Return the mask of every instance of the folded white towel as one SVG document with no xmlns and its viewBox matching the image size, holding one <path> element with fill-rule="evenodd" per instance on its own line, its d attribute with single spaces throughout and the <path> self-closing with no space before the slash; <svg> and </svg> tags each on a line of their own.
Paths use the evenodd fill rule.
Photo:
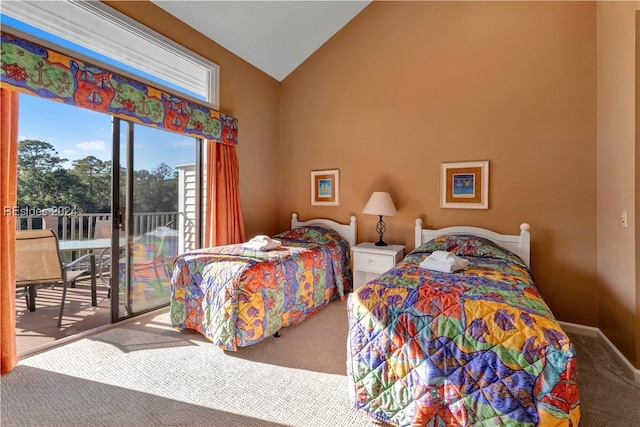
<svg viewBox="0 0 640 427">
<path fill-rule="evenodd" d="M 438 254 L 434 258 L 433 255 L 437 252 L 445 252 L 443 251 L 436 251 L 420 263 L 420 267 L 431 270 L 449 273 L 467 269 L 469 265 L 469 261 L 447 252 Z"/>
<path fill-rule="evenodd" d="M 443 251 L 439 250 L 431 253 L 428 258 L 433 259 L 431 260 L 446 261 L 452 259 L 456 257 L 455 255 L 447 251 Z"/>
<path fill-rule="evenodd" d="M 261 251 L 266 251 L 278 248 L 282 245 L 281 241 L 272 239 L 268 236 L 264 235 L 259 235 L 242 244 L 244 248 L 251 249 Z"/>
</svg>

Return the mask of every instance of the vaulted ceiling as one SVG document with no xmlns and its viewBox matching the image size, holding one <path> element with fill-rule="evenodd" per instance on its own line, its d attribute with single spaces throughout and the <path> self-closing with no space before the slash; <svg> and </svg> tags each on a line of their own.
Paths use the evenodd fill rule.
<svg viewBox="0 0 640 427">
<path fill-rule="evenodd" d="M 369 4 L 371 0 L 333 1 L 232 1 L 151 0 L 158 6 L 277 80 L 281 81 Z"/>
</svg>

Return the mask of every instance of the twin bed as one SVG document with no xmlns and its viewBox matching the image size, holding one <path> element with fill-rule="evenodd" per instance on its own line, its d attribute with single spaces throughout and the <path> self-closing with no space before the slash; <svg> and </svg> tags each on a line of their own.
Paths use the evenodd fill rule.
<svg viewBox="0 0 640 427">
<path fill-rule="evenodd" d="M 248 250 L 240 244 L 193 251 L 178 257 L 173 264 L 171 314 L 174 327 L 197 330 L 223 349 L 230 350 L 256 343 L 278 332 L 282 327 L 298 323 L 324 307 L 330 300 L 347 296 L 348 333 L 347 348 L 347 373 L 350 395 L 355 407 L 369 413 L 375 420 L 401 426 L 509 425 L 514 426 L 577 426 L 580 418 L 575 349 L 536 289 L 530 271 L 530 226 L 523 224 L 519 235 L 505 235 L 474 227 L 452 227 L 436 230 L 423 229 L 420 218 L 415 223 L 415 248 L 397 266 L 352 292 L 350 247 L 356 243 L 356 219 L 352 216 L 349 225 L 323 219 L 300 222 L 294 213 L 289 230 L 272 237 L 282 241 L 282 247 L 272 251 Z M 426 269 L 419 265 L 428 255 L 442 249 L 470 261 L 468 269 L 450 274 Z"/>
<path fill-rule="evenodd" d="M 173 326 L 197 331 L 225 350 L 234 351 L 239 347 L 255 344 L 270 336 L 277 335 L 281 328 L 301 322 L 325 306 L 331 300 L 344 297 L 352 288 L 352 272 L 350 262 L 350 247 L 356 243 L 357 230 L 356 217 L 352 216 L 348 225 L 325 219 L 300 221 L 294 212 L 291 222 L 291 229 L 272 237 L 283 243 L 278 249 L 263 251 L 249 248 L 242 244 L 206 248 L 188 252 L 177 257 L 171 266 L 171 318 Z"/>
<path fill-rule="evenodd" d="M 575 349 L 535 287 L 529 268 L 530 252 L 529 226 L 523 223 L 520 235 L 504 235 L 473 227 L 451 227 L 438 230 L 422 230 L 422 220 L 416 220 L 415 247 L 397 266 L 361 287 L 348 298 L 349 333 L 347 347 L 347 366 L 350 394 L 356 406 L 380 421 L 403 426 L 479 426 L 498 425 L 521 426 L 577 426 L 579 421 L 579 398 L 576 380 L 577 369 Z M 427 270 L 418 265 L 430 254 L 441 249 L 470 261 L 467 270 L 450 273 Z"/>
</svg>

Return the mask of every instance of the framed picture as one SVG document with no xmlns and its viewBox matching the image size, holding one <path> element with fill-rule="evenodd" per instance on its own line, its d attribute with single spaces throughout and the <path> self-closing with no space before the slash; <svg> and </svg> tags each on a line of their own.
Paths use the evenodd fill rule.
<svg viewBox="0 0 640 427">
<path fill-rule="evenodd" d="M 311 206 L 339 206 L 339 170 L 335 169 L 333 170 L 329 170 L 311 171 Z"/>
<path fill-rule="evenodd" d="M 479 161 L 475 162 L 442 163 L 441 168 L 441 208 L 488 209 L 489 165 L 489 161 Z"/>
</svg>

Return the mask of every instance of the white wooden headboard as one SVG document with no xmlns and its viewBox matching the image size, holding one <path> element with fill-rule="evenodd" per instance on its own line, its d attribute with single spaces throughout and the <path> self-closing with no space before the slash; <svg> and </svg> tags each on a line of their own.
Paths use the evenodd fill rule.
<svg viewBox="0 0 640 427">
<path fill-rule="evenodd" d="M 525 222 L 520 225 L 520 235 L 506 235 L 497 233 L 486 229 L 468 226 L 456 226 L 437 229 L 422 229 L 423 221 L 419 217 L 415 222 L 415 248 L 437 237 L 448 234 L 469 234 L 486 238 L 509 250 L 522 258 L 528 267 L 530 267 L 530 225 Z"/>
<path fill-rule="evenodd" d="M 357 226 L 356 217 L 352 215 L 349 224 L 342 224 L 332 220 L 326 219 L 313 219 L 306 221 L 299 221 L 297 213 L 293 213 L 291 220 L 291 228 L 294 228 L 302 226 L 312 226 L 314 225 L 321 226 L 335 230 L 348 242 L 350 246 L 355 246 L 357 243 Z"/>
</svg>

